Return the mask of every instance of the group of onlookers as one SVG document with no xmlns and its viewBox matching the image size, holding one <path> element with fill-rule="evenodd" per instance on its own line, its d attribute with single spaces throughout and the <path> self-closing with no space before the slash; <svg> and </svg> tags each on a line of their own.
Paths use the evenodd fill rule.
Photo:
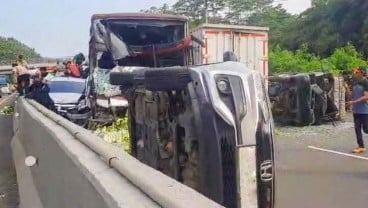
<svg viewBox="0 0 368 208">
<path fill-rule="evenodd" d="M 21 96 L 25 95 L 29 93 L 31 88 L 30 87 L 31 83 L 35 83 L 35 86 L 39 86 L 41 83 L 46 84 L 50 82 L 53 77 L 57 76 L 57 72 L 60 71 L 59 61 L 56 66 L 50 67 L 41 67 L 35 70 L 31 70 L 27 62 L 24 58 L 23 55 L 19 55 L 17 61 L 12 65 L 16 80 L 16 87 L 19 94 Z M 64 62 L 64 75 L 74 77 L 81 77 L 81 71 L 82 65 L 85 60 L 83 53 L 79 53 L 74 56 L 72 61 Z"/>
</svg>

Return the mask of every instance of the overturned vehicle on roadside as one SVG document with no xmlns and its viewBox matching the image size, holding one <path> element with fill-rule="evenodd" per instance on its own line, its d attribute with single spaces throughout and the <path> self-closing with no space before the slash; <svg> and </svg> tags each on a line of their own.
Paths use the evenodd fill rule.
<svg viewBox="0 0 368 208">
<path fill-rule="evenodd" d="M 225 52 L 225 58 L 228 62 L 193 67 L 193 51 L 192 42 L 202 43 L 188 33 L 188 22 L 186 18 L 169 15 L 137 14 L 111 14 L 109 15 L 94 15 L 92 19 L 90 53 L 90 70 L 88 95 L 92 110 L 95 96 L 97 98 L 99 81 L 95 81 L 97 72 L 104 74 L 111 87 L 115 89 L 116 95 L 128 100 L 128 113 L 132 155 L 142 162 L 195 189 L 211 199 L 229 208 L 246 207 L 273 208 L 274 204 L 275 177 L 273 137 L 273 122 L 270 105 L 262 74 L 247 68 L 244 64 L 230 61 L 237 59 Z"/>
<path fill-rule="evenodd" d="M 133 154 L 141 161 L 199 191 L 210 198 L 228 207 L 273 207 L 275 175 L 273 151 L 273 125 L 269 102 L 262 78 L 260 74 L 246 68 L 243 64 L 235 62 L 227 62 L 216 64 L 192 67 L 149 68 L 138 70 L 133 73 L 125 72 L 111 72 L 111 82 L 116 85 L 121 84 L 123 94 L 129 99 L 129 120 Z"/>
<path fill-rule="evenodd" d="M 334 102 L 334 76 L 330 73 L 321 73 L 304 73 L 292 75 L 281 75 L 269 77 L 269 95 L 272 105 L 272 111 L 275 121 L 286 124 L 301 125 L 301 126 L 317 124 L 321 124 L 322 122 L 335 120 L 339 110 Z"/>
</svg>

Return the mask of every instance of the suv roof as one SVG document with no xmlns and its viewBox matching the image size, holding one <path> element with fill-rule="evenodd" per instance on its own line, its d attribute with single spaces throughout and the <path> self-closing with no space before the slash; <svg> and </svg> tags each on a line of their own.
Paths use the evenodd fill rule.
<svg viewBox="0 0 368 208">
<path fill-rule="evenodd" d="M 111 13 L 109 14 L 94 14 L 91 19 L 93 20 L 100 19 L 134 19 L 132 20 L 141 19 L 160 20 L 170 20 L 181 21 L 185 22 L 189 19 L 183 16 L 174 15 L 164 14 L 141 13 Z"/>
<path fill-rule="evenodd" d="M 54 81 L 63 81 L 78 82 L 85 82 L 86 80 L 81 78 L 67 77 L 55 77 L 51 79 L 52 83 Z"/>
</svg>

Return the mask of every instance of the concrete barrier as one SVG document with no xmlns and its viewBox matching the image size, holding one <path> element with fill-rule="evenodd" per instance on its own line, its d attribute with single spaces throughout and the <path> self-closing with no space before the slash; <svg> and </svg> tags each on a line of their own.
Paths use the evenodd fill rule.
<svg viewBox="0 0 368 208">
<path fill-rule="evenodd" d="M 17 102 L 14 120 L 15 135 L 12 142 L 13 155 L 17 172 L 17 178 L 19 186 L 20 207 L 35 208 L 59 208 L 69 207 L 74 208 L 135 207 L 194 207 L 222 207 L 190 188 L 185 186 L 157 171 L 141 163 L 118 148 L 107 143 L 88 131 L 75 125 L 38 104 L 21 98 Z M 28 156 L 34 156 L 37 160 L 36 165 L 31 167 L 25 166 L 24 159 Z"/>
</svg>

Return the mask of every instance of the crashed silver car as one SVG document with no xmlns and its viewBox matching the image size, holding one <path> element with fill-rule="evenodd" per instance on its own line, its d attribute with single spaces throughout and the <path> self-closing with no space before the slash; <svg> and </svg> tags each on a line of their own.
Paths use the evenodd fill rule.
<svg viewBox="0 0 368 208">
<path fill-rule="evenodd" d="M 9 82 L 9 80 L 8 76 L 4 75 L 0 75 L 0 98 L 5 95 L 10 95 L 12 93 L 11 90 Z"/>
<path fill-rule="evenodd" d="M 91 112 L 86 103 L 85 94 L 85 79 L 76 78 L 68 77 L 56 77 L 51 80 L 49 86 L 50 90 L 49 95 L 54 103 L 54 107 L 57 113 L 63 116 L 73 122 L 82 126 L 87 126 L 88 122 L 91 115 Z"/>
</svg>

